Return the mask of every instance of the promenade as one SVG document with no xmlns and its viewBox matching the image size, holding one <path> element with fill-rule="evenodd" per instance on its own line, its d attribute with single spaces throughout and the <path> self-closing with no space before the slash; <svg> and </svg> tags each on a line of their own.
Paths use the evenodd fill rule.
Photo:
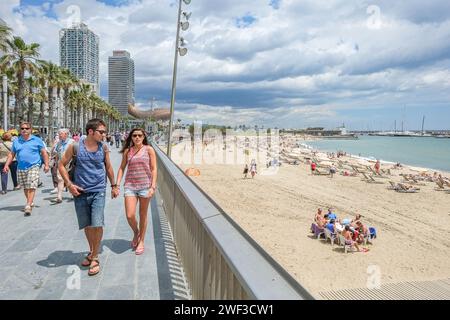
<svg viewBox="0 0 450 320">
<path fill-rule="evenodd" d="M 86 268 L 80 267 L 81 260 L 89 252 L 83 230 L 79 232 L 71 193 L 65 192 L 62 204 L 53 204 L 49 201 L 56 196 L 49 193 L 53 188 L 50 173 L 46 174 L 41 171 L 41 179 L 43 186 L 37 190 L 34 207 L 31 217 L 24 217 L 22 210 L 25 202 L 22 190 L 9 192 L 5 195 L 0 195 L 0 299 L 127 299 L 160 299 L 169 300 L 190 298 L 181 266 L 178 260 L 170 229 L 163 211 L 158 191 L 152 200 L 144 254 L 136 257 L 130 246 L 132 234 L 125 217 L 124 209 L 123 188 L 119 198 L 112 200 L 108 186 L 105 213 L 105 226 L 101 252 L 99 256 L 101 269 L 98 275 L 89 278 Z M 116 173 L 121 157 L 116 148 L 112 146 L 111 158 Z M 12 181 L 8 182 L 8 190 L 12 189 Z"/>
</svg>

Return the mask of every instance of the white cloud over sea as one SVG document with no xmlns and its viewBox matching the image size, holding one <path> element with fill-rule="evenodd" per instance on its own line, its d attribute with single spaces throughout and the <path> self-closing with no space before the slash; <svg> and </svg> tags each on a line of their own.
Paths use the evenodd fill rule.
<svg viewBox="0 0 450 320">
<path fill-rule="evenodd" d="M 450 2 L 441 0 L 429 1 L 373 1 L 229 0 L 225 1 L 193 0 L 189 6 L 182 6 L 187 11 L 192 11 L 189 30 L 182 33 L 188 44 L 189 54 L 179 58 L 178 71 L 176 117 L 188 121 L 196 119 L 211 123 L 238 124 L 263 124 L 267 126 L 292 127 L 320 126 L 333 127 L 344 123 L 351 129 L 391 129 L 395 120 L 404 121 L 408 129 L 419 129 L 423 114 L 427 116 L 427 127 L 431 129 L 449 129 L 450 107 Z M 13 27 L 15 33 L 30 41 L 41 43 L 41 57 L 59 63 L 58 46 L 58 33 L 74 15 L 66 10 L 73 4 L 80 8 L 81 18 L 100 38 L 100 65 L 102 96 L 107 97 L 107 60 L 113 49 L 127 49 L 135 60 L 137 101 L 147 105 L 153 96 L 159 106 L 169 106 L 178 2 L 174 0 L 59 0 L 53 1 L 23 0 L 1 0 L 0 5 L 0 17 Z"/>
</svg>

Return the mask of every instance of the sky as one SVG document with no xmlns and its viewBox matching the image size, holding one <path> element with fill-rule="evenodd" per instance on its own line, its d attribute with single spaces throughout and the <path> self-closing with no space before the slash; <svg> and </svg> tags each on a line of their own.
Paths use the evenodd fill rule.
<svg viewBox="0 0 450 320">
<path fill-rule="evenodd" d="M 182 4 L 183 11 L 192 12 L 189 29 L 180 33 L 187 42 L 188 54 L 178 58 L 175 115 L 185 123 L 197 120 L 212 124 L 238 125 L 242 124 L 284 128 L 302 128 L 316 126 L 332 128 L 345 124 L 349 130 L 393 130 L 395 121 L 399 130 L 402 122 L 405 130 L 420 130 L 425 115 L 425 129 L 450 129 L 450 0 L 367 1 L 329 0 L 325 1 L 301 0 L 192 0 L 189 5 Z M 27 41 L 41 43 L 41 57 L 59 64 L 59 30 L 78 19 L 87 24 L 90 29 L 100 37 L 100 75 L 101 97 L 108 99 L 107 64 L 113 50 L 122 49 L 129 51 L 135 62 L 136 76 L 136 102 L 143 108 L 148 107 L 153 96 L 158 107 L 169 107 L 170 103 L 178 6 L 177 0 L 0 0 L 0 17 L 14 29 L 14 33 Z"/>
</svg>

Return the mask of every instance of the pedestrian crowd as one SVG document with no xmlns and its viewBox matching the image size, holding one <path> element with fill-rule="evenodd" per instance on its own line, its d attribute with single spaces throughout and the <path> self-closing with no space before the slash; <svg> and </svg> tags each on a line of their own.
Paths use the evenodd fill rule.
<svg viewBox="0 0 450 320">
<path fill-rule="evenodd" d="M 147 227 L 149 204 L 156 190 L 157 172 L 155 150 L 150 146 L 147 134 L 144 129 L 136 128 L 128 132 L 120 132 L 108 133 L 106 122 L 100 119 L 92 119 L 87 122 L 84 134 L 79 131 L 71 135 L 68 129 L 60 129 L 49 150 L 39 134 L 33 134 L 32 124 L 28 122 L 21 122 L 19 137 L 14 137 L 8 132 L 3 133 L 0 143 L 0 164 L 2 195 L 7 193 L 8 174 L 10 174 L 15 190 L 23 189 L 25 198 L 24 215 L 28 218 L 32 213 L 36 191 L 40 184 L 40 171 L 43 166 L 44 173 L 51 172 L 54 188 L 50 194 L 56 194 L 56 198 L 51 200 L 54 204 L 62 204 L 64 191 L 70 192 L 73 197 L 79 230 L 84 230 L 89 248 L 89 252 L 84 258 L 80 265 L 88 268 L 88 275 L 93 276 L 100 272 L 99 252 L 105 224 L 104 215 L 107 185 L 108 179 L 111 187 L 110 195 L 114 199 L 121 194 L 120 185 L 124 177 L 125 215 L 133 234 L 130 244 L 136 255 L 142 255 L 145 249 L 144 242 Z M 110 153 L 114 144 L 122 155 L 122 160 L 116 174 L 111 162 Z M 136 217 L 136 210 L 139 204 L 139 223 Z"/>
</svg>

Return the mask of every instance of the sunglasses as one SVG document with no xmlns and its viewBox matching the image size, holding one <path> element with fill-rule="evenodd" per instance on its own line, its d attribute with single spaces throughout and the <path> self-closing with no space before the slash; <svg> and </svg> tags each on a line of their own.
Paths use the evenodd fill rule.
<svg viewBox="0 0 450 320">
<path fill-rule="evenodd" d="M 105 130 L 94 130 L 100 133 L 101 134 L 105 134 L 108 132 Z"/>
<path fill-rule="evenodd" d="M 132 136 L 133 138 L 138 137 L 143 137 L 143 134 L 133 134 Z"/>
<path fill-rule="evenodd" d="M 28 130 L 31 128 L 29 127 L 23 127 L 19 129 L 23 130 Z"/>
</svg>

